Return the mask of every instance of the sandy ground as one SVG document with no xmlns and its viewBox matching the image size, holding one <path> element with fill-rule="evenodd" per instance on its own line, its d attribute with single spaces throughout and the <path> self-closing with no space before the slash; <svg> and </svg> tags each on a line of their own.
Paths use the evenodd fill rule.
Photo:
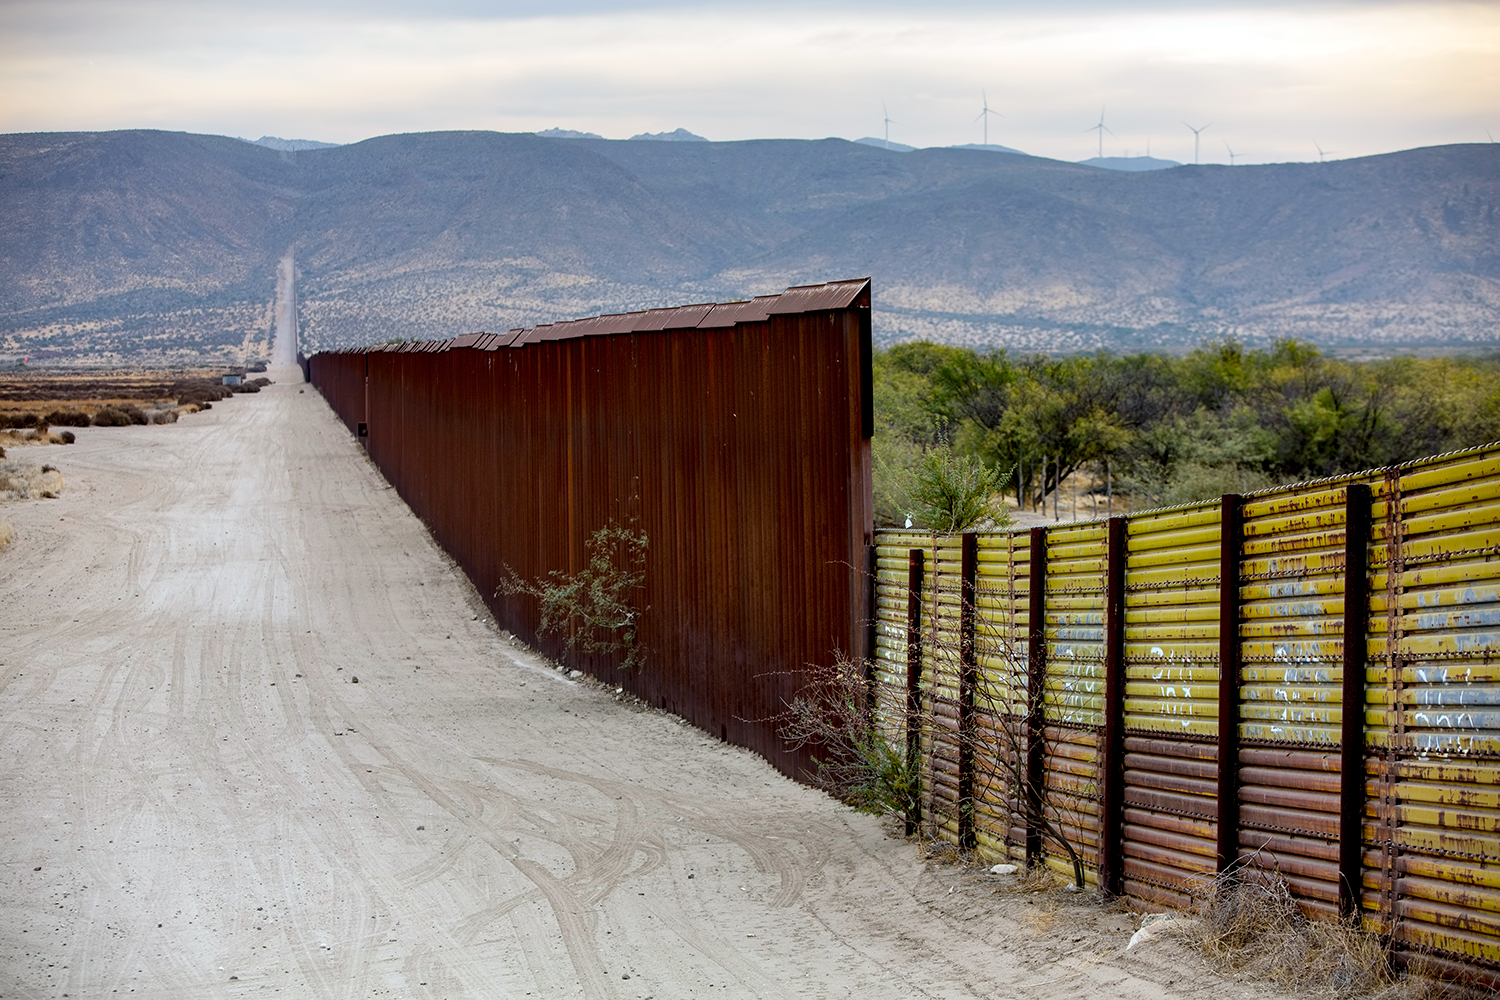
<svg viewBox="0 0 1500 1000">
<path fill-rule="evenodd" d="M 167 426 L 83 429 L 75 446 L 34 449 L 68 478 L 62 498 L 6 504 L 17 540 L 0 554 L 0 997 L 568 997 L 1181 997 L 1250 998 L 1270 995 L 1218 979 L 1174 945 L 1124 954 L 1134 915 L 1001 888 L 956 868 L 923 864 L 914 846 L 743 752 L 590 682 L 566 679 L 494 628 L 469 587 L 311 389 L 285 382 Z"/>
</svg>

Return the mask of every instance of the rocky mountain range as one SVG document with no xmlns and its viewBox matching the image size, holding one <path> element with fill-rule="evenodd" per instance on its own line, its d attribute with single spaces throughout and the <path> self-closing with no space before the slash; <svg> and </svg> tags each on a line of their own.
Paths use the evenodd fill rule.
<svg viewBox="0 0 1500 1000">
<path fill-rule="evenodd" d="M 0 135 L 0 355 L 68 360 L 233 358 L 269 354 L 278 260 L 294 254 L 301 338 L 306 349 L 504 329 L 562 318 L 775 291 L 792 284 L 868 275 L 875 279 L 875 335 L 884 344 L 913 336 L 1026 351 L 1178 349 L 1224 334 L 1255 343 L 1292 335 L 1336 350 L 1487 349 L 1500 340 L 1500 145 L 1455 145 L 1326 163 L 1118 171 L 990 150 L 928 149 L 900 153 L 838 139 L 653 142 L 478 132 L 395 134 L 337 147 L 280 150 L 227 137 L 151 131 Z"/>
</svg>

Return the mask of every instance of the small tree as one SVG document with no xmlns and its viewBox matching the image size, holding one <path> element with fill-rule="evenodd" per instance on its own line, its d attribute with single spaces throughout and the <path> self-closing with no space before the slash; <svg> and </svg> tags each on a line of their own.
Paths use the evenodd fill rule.
<svg viewBox="0 0 1500 1000">
<path fill-rule="evenodd" d="M 639 616 L 649 609 L 636 607 L 637 596 L 644 584 L 648 539 L 645 532 L 611 523 L 595 531 L 585 543 L 587 566 L 573 575 L 554 569 L 544 580 L 527 581 L 507 565 L 508 578 L 497 587 L 496 595 L 523 594 L 538 599 L 540 614 L 538 631 L 543 634 L 562 633 L 567 649 L 582 648 L 585 653 L 625 653 L 621 668 L 630 669 L 641 664 L 643 654 L 638 642 Z"/>
<path fill-rule="evenodd" d="M 1006 528 L 1012 521 L 1000 497 L 1011 476 L 1010 472 L 986 466 L 978 457 L 959 454 L 950 447 L 935 447 L 924 452 L 914 471 L 908 472 L 903 491 L 913 526 L 943 534 L 955 534 L 983 525 Z"/>
</svg>

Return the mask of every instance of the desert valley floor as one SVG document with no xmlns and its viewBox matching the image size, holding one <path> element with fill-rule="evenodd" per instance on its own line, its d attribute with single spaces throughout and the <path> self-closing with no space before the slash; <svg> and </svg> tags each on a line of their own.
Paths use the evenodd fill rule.
<svg viewBox="0 0 1500 1000">
<path fill-rule="evenodd" d="M 77 445 L 12 449 L 11 458 L 57 464 L 69 483 L 61 497 L 0 506 L 17 531 L 0 567 L 0 998 L 116 997 L 500 998 L 782 997 L 1255 998 L 1272 994 L 1210 974 L 1197 956 L 1168 941 L 1124 953 L 1138 915 L 1004 888 L 955 866 L 933 865 L 881 823 L 777 774 L 762 760 L 586 680 L 565 677 L 497 629 L 469 585 L 294 369 L 260 395 L 236 397 L 170 426 L 81 429 Z"/>
</svg>

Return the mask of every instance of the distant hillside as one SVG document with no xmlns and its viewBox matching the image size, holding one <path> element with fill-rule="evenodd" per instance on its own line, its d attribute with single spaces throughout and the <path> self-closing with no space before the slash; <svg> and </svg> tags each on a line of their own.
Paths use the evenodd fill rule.
<svg viewBox="0 0 1500 1000">
<path fill-rule="evenodd" d="M 1179 348 L 1224 333 L 1259 342 L 1290 334 L 1330 346 L 1488 346 L 1500 340 L 1500 148 L 1490 145 L 1436 147 L 1342 162 L 1124 172 L 988 150 L 926 149 L 899 154 L 844 140 L 639 141 L 470 132 L 387 136 L 345 146 L 284 152 L 233 139 L 179 133 L 133 132 L 0 135 L 0 355 L 177 358 L 267 353 L 277 261 L 295 247 L 303 339 L 310 347 L 363 343 L 395 336 L 432 337 L 682 301 L 761 293 L 798 282 L 872 274 L 876 283 L 876 334 L 884 342 L 915 336 L 1028 350 Z"/>
<path fill-rule="evenodd" d="M 1096 157 L 1080 161 L 1081 165 L 1097 167 L 1107 169 L 1139 172 L 1151 170 L 1166 169 L 1182 165 L 1177 161 L 1148 156 L 1129 157 Z"/>
<path fill-rule="evenodd" d="M 304 139 L 287 139 L 271 136 L 263 136 L 259 139 L 254 140 L 254 144 L 280 151 L 293 152 L 316 149 L 333 148 L 340 144 Z"/>
</svg>

